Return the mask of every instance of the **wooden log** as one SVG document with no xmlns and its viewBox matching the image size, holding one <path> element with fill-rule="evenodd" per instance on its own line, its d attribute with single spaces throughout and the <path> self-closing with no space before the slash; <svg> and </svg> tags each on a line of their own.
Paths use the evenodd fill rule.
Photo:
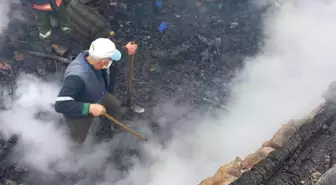
<svg viewBox="0 0 336 185">
<path fill-rule="evenodd" d="M 69 59 L 62 57 L 58 57 L 60 56 L 53 55 L 42 53 L 32 51 L 28 51 L 28 54 L 39 57 L 51 59 L 59 61 L 66 64 L 70 64 L 72 61 Z"/>
</svg>

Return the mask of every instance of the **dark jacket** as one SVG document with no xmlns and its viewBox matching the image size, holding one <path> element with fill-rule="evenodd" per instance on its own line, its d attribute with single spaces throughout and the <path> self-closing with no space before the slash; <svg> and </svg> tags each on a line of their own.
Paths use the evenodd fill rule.
<svg viewBox="0 0 336 185">
<path fill-rule="evenodd" d="M 89 111 L 89 103 L 96 103 L 102 98 L 104 94 L 109 88 L 109 82 L 110 80 L 108 71 L 104 70 L 96 70 L 85 60 L 86 56 L 88 56 L 88 52 L 84 51 L 78 55 L 74 61 L 67 67 L 64 77 L 64 84 L 56 100 L 55 106 L 55 110 L 60 113 L 64 114 L 65 117 L 79 117 L 88 115 Z"/>
<path fill-rule="evenodd" d="M 72 0 L 66 8 L 66 12 L 68 19 L 69 24 L 71 28 L 74 33 L 75 37 L 85 45 L 89 43 L 98 38 L 108 38 L 111 30 L 109 21 L 103 17 L 103 13 L 99 12 L 99 8 L 90 4 L 85 4 L 80 0 Z"/>
</svg>

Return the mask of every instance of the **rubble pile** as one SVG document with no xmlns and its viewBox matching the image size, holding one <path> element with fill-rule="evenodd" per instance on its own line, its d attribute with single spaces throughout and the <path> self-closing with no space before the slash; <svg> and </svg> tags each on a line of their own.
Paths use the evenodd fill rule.
<svg viewBox="0 0 336 185">
<path fill-rule="evenodd" d="M 139 115 L 132 115 L 134 119 L 144 119 L 159 122 L 158 118 L 163 116 L 152 117 L 159 105 L 168 100 L 174 98 L 177 102 L 191 105 L 190 109 L 182 111 L 180 116 L 165 116 L 167 123 L 179 123 L 192 111 L 225 109 L 226 99 L 229 95 L 228 84 L 237 69 L 243 66 L 243 58 L 255 54 L 261 44 L 261 17 L 264 10 L 254 9 L 249 6 L 247 0 L 236 0 L 214 1 L 210 7 L 205 7 L 196 8 L 193 0 L 187 1 L 167 0 L 161 9 L 155 11 L 151 9 L 151 2 L 143 1 L 124 1 L 128 5 L 129 15 L 110 22 L 116 34 L 115 41 L 118 45 L 125 44 L 129 41 L 136 40 L 140 48 L 135 60 L 135 74 L 133 98 L 136 103 L 146 108 L 146 113 Z M 311 184 L 315 183 L 322 184 L 327 180 L 334 168 L 322 175 L 336 163 L 336 151 L 329 148 L 330 143 L 334 144 L 336 140 L 335 118 L 336 108 L 324 103 L 311 114 L 301 120 L 291 120 L 280 128 L 270 140 L 265 142 L 258 150 L 242 159 L 238 157 L 230 163 L 220 167 L 215 175 L 204 180 L 198 185 L 260 185 Z M 61 76 L 68 62 L 82 50 L 88 48 L 74 40 L 57 32 L 50 41 L 41 42 L 38 38 L 33 14 L 28 2 L 13 5 L 15 9 L 20 11 L 25 20 L 15 19 L 10 22 L 8 29 L 3 32 L 0 37 L 1 46 L 0 51 L 0 81 L 1 91 L 7 91 L 10 95 L 15 89 L 15 78 L 22 73 L 32 73 L 44 79 L 61 80 Z M 0 140 L 0 184 L 7 185 L 17 185 L 27 173 L 24 168 L 19 168 L 15 161 L 7 160 L 11 150 L 18 139 L 14 136 L 8 140 Z M 119 67 L 117 94 L 118 98 L 125 101 L 128 62 L 126 57 Z M 163 30 L 158 30 L 160 23 L 166 23 L 167 27 Z"/>
<path fill-rule="evenodd" d="M 261 35 L 260 18 L 262 13 L 249 8 L 247 1 L 234 1 L 230 0 L 223 2 L 221 11 L 209 11 L 205 13 L 193 12 L 196 10 L 190 8 L 182 9 L 170 4 L 164 6 L 158 15 L 156 19 L 149 17 L 144 19 L 135 33 L 136 25 L 120 23 L 122 28 L 115 27 L 117 33 L 121 33 L 126 37 L 132 35 L 136 35 L 140 45 L 141 50 L 136 57 L 135 68 L 136 72 L 134 90 L 135 97 L 134 99 L 135 103 L 149 108 L 149 112 L 151 112 L 151 107 L 171 99 L 171 97 L 175 97 L 177 102 L 186 102 L 192 106 L 208 106 L 210 110 L 221 108 L 226 105 L 226 99 L 229 95 L 228 83 L 235 73 L 243 64 L 243 57 L 253 55 L 257 50 Z M 169 27 L 162 33 L 157 30 L 160 22 L 167 22 Z M 118 93 L 123 94 L 126 90 L 125 84 L 120 84 Z M 127 74 L 126 71 L 122 71 L 119 80 L 123 82 Z M 152 119 L 152 115 L 147 115 L 146 119 Z M 174 122 L 173 118 L 167 122 Z M 230 8 L 230 12 L 225 11 Z"/>
<path fill-rule="evenodd" d="M 144 119 L 159 122 L 158 117 L 152 117 L 159 105 L 168 100 L 174 98 L 177 102 L 188 104 L 192 108 L 182 111 L 180 116 L 165 115 L 166 123 L 179 123 L 193 111 L 198 110 L 210 110 L 225 109 L 226 99 L 229 95 L 228 84 L 237 69 L 243 66 L 243 58 L 255 54 L 261 41 L 261 17 L 264 10 L 254 9 L 249 6 L 247 0 L 234 0 L 216 1 L 209 7 L 196 8 L 193 1 L 167 0 L 159 11 L 151 10 L 151 2 L 143 1 L 125 1 L 128 6 L 129 12 L 128 16 L 112 21 L 112 26 L 116 34 L 115 41 L 118 45 L 125 44 L 131 40 L 137 40 L 140 48 L 135 60 L 135 74 L 133 98 L 136 103 L 146 108 L 146 113 L 139 115 L 132 115 L 134 119 Z M 299 120 L 291 120 L 280 128 L 270 140 L 265 142 L 258 150 L 242 159 L 238 157 L 230 163 L 220 167 L 215 175 L 204 180 L 198 185 L 269 185 L 304 184 L 311 185 L 315 183 L 322 184 L 328 180 L 334 168 L 330 168 L 336 163 L 336 150 L 330 149 L 329 144 L 334 144 L 336 140 L 335 118 L 336 108 L 328 104 L 323 104 L 309 115 Z M 7 30 L 3 32 L 0 38 L 1 46 L 0 51 L 0 69 L 9 69 L 0 71 L 0 84 L 10 95 L 15 89 L 15 78 L 22 73 L 32 73 L 44 79 L 61 80 L 61 76 L 68 62 L 82 50 L 88 48 L 74 40 L 57 32 L 50 41 L 42 42 L 38 39 L 33 15 L 29 5 L 24 3 L 13 5 L 15 9 L 20 11 L 24 20 L 16 19 L 11 21 Z M 18 139 L 14 136 L 8 140 L 0 140 L 0 184 L 7 185 L 17 185 L 27 173 L 24 168 L 19 168 L 15 161 L 9 160 L 10 152 Z M 127 56 L 119 67 L 118 76 L 117 97 L 126 101 L 126 84 L 128 65 Z M 162 22 L 167 23 L 167 28 L 159 31 L 159 26 Z"/>
<path fill-rule="evenodd" d="M 192 111 L 196 109 L 208 110 L 225 109 L 226 99 L 229 95 L 228 83 L 235 74 L 236 70 L 243 66 L 243 57 L 255 55 L 261 43 L 261 17 L 264 10 L 254 9 L 249 6 L 247 0 L 226 0 L 212 5 L 213 9 L 206 7 L 197 8 L 192 6 L 195 2 L 190 2 L 167 0 L 161 9 L 156 12 L 151 9 L 151 2 L 143 1 L 125 1 L 128 6 L 129 12 L 128 16 L 112 21 L 112 26 L 116 34 L 114 38 L 118 45 L 125 44 L 129 41 L 136 40 L 140 48 L 135 59 L 135 74 L 133 100 L 138 104 L 146 108 L 146 113 L 139 115 L 132 115 L 134 119 L 144 119 L 159 122 L 158 118 L 153 116 L 157 106 L 170 99 L 174 98 L 177 102 L 189 104 L 192 108 L 181 112 L 180 116 L 166 116 L 166 122 L 176 124 Z M 204 180 L 198 185 L 249 185 L 272 184 L 276 185 L 295 184 L 312 184 L 319 180 L 321 175 L 335 164 L 335 151 L 328 148 L 328 144 L 336 141 L 335 137 L 336 131 L 332 125 L 336 109 L 329 105 L 323 105 L 311 114 L 301 120 L 291 120 L 280 128 L 270 140 L 265 142 L 258 150 L 242 159 L 238 157 L 230 163 L 220 167 L 215 175 Z M 0 66 L 4 67 L 6 63 L 10 65 L 10 70 L 0 71 L 0 84 L 10 95 L 15 88 L 15 78 L 22 73 L 32 73 L 45 79 L 61 80 L 61 76 L 67 64 L 79 52 L 87 47 L 68 37 L 57 32 L 50 41 L 42 42 L 38 39 L 33 15 L 28 4 L 22 4 L 12 5 L 21 12 L 25 20 L 12 20 L 7 30 L 2 33 L 1 37 L 1 50 Z M 15 166 L 15 162 L 7 160 L 11 149 L 15 144 L 17 138 L 13 137 L 6 141 L 0 139 L 0 184 L 13 185 L 8 179 L 20 182 L 26 171 Z M 126 83 L 128 68 L 127 56 L 119 67 L 118 76 L 117 97 L 126 102 Z M 163 31 L 158 31 L 159 25 L 163 22 L 167 23 L 167 28 Z M 323 175 L 320 181 L 325 181 L 327 175 Z"/>
<path fill-rule="evenodd" d="M 135 60 L 135 70 L 134 101 L 147 107 L 151 107 L 174 96 L 184 96 L 180 99 L 187 99 L 194 104 L 205 104 L 203 98 L 209 99 L 221 105 L 225 104 L 225 97 L 229 95 L 227 83 L 234 75 L 236 69 L 242 66 L 243 57 L 252 55 L 257 51 L 260 40 L 260 22 L 262 11 L 249 8 L 247 1 L 243 0 L 237 1 L 229 0 L 216 5 L 216 12 L 206 8 L 200 13 L 193 2 L 187 7 L 182 8 L 176 5 L 176 1 L 166 1 L 158 13 L 147 13 L 150 15 L 137 15 L 137 7 L 146 12 L 152 12 L 150 2 L 134 1 L 127 2 L 130 15 L 112 21 L 112 27 L 116 33 L 115 39 L 116 43 L 125 44 L 131 40 L 136 40 L 139 44 L 140 48 Z M 51 41 L 43 42 L 38 40 L 32 12 L 30 12 L 29 4 L 23 4 L 22 7 L 15 7 L 22 9 L 24 16 L 29 20 L 22 22 L 18 20 L 10 24 L 9 29 L 5 31 L 3 43 L 7 43 L 12 46 L 4 49 L 1 53 L 12 66 L 15 75 L 22 71 L 30 73 L 34 73 L 42 77 L 51 72 L 57 72 L 62 73 L 65 67 L 55 60 L 50 60 L 25 54 L 25 58 L 19 61 L 13 60 L 14 51 L 26 52 L 31 51 L 47 54 L 51 54 L 51 45 L 56 43 L 64 45 L 71 49 L 68 58 L 75 56 L 80 51 L 87 47 L 64 35 L 54 37 Z M 127 57 L 120 68 L 118 93 L 120 98 L 125 98 L 127 70 Z M 168 27 L 162 34 L 158 30 L 159 22 L 168 22 Z"/>
<path fill-rule="evenodd" d="M 129 10 L 129 15 L 112 21 L 112 27 L 117 34 L 114 38 L 116 43 L 125 44 L 131 40 L 136 40 L 139 44 L 139 51 L 135 58 L 135 71 L 133 93 L 133 102 L 148 109 L 146 113 L 140 116 L 151 119 L 152 106 L 153 107 L 174 97 L 179 100 L 192 106 L 206 106 L 217 109 L 225 107 L 226 102 L 229 92 L 228 84 L 231 78 L 235 75 L 235 71 L 243 66 L 243 58 L 252 55 L 257 51 L 261 36 L 260 35 L 262 10 L 251 9 L 246 0 L 233 1 L 229 0 L 216 5 L 216 11 L 205 8 L 201 11 L 195 6 L 195 2 L 190 1 L 187 7 L 181 7 L 179 3 L 174 1 L 165 1 L 162 9 L 157 13 L 146 15 L 138 15 L 136 9 L 139 7 L 146 12 L 152 12 L 150 1 L 125 1 Z M 39 57 L 31 55 L 31 51 L 49 55 L 53 54 L 51 45 L 56 44 L 66 46 L 71 49 L 66 58 L 73 58 L 80 51 L 87 48 L 74 40 L 59 33 L 55 29 L 55 35 L 50 41 L 42 42 L 38 40 L 32 12 L 28 4 L 22 4 L 21 8 L 24 15 L 28 20 L 23 22 L 17 21 L 12 22 L 4 33 L 5 37 L 4 43 L 17 43 L 3 50 L 1 56 L 12 66 L 14 77 L 22 72 L 35 74 L 43 78 L 50 77 L 50 73 L 63 74 L 66 65 L 58 60 Z M 126 102 L 128 61 L 126 56 L 119 69 L 116 91 L 117 97 Z M 162 33 L 157 30 L 160 22 L 168 22 L 168 28 Z M 24 55 L 15 55 L 14 52 L 22 53 Z M 11 32 L 16 34 L 8 38 Z M 0 82 L 6 84 L 6 79 Z M 14 36 L 15 39 L 7 40 Z"/>
<path fill-rule="evenodd" d="M 214 4 L 213 9 L 208 7 L 197 8 L 193 0 L 184 5 L 179 3 L 183 1 L 171 1 L 167 0 L 158 12 L 152 11 L 150 1 L 124 1 L 128 5 L 129 15 L 110 21 L 116 34 L 114 38 L 117 45 L 125 44 L 129 41 L 136 40 L 140 47 L 135 59 L 135 74 L 133 100 L 138 104 L 146 108 L 146 113 L 139 115 L 132 115 L 134 119 L 144 119 L 159 122 L 158 117 L 153 117 L 153 112 L 157 110 L 156 106 L 173 98 L 180 103 L 190 104 L 191 109 L 183 111 L 180 116 L 167 116 L 167 122 L 177 123 L 192 111 L 201 107 L 214 110 L 225 107 L 226 98 L 229 94 L 227 86 L 230 80 L 234 75 L 236 70 L 243 66 L 243 58 L 253 54 L 257 51 L 260 40 L 260 23 L 262 11 L 250 9 L 246 0 L 229 0 Z M 88 47 L 67 36 L 63 35 L 57 30 L 53 31 L 53 37 L 48 41 L 43 42 L 38 39 L 33 13 L 28 2 L 22 0 L 22 3 L 13 5 L 21 14 L 24 19 L 13 19 L 6 30 L 1 34 L 1 44 L 0 52 L 1 60 L 10 66 L 10 70 L 1 70 L 0 79 L 0 84 L 5 87 L 1 89 L 2 95 L 7 93 L 12 94 L 15 89 L 15 79 L 22 73 L 30 73 L 46 80 L 60 80 L 68 62 L 81 51 Z M 10 154 L 10 140 L 6 141 L 2 140 L 4 145 L 0 146 L 0 156 L 4 155 L 3 161 L 0 157 L 0 179 L 9 179 L 21 182 L 25 170 L 16 167 L 15 162 L 8 160 L 5 156 Z M 126 102 L 126 83 L 128 68 L 128 59 L 126 56 L 119 67 L 118 76 L 117 97 Z M 168 27 L 162 32 L 158 31 L 159 24 L 166 21 Z M 66 52 L 56 49 L 62 46 L 67 48 Z M 148 15 L 139 15 L 139 12 L 149 12 Z"/>
</svg>

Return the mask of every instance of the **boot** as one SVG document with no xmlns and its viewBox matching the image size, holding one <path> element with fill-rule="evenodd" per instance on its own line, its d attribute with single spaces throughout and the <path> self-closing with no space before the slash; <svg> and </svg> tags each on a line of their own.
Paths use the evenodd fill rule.
<svg viewBox="0 0 336 185">
<path fill-rule="evenodd" d="M 66 26 L 62 27 L 61 28 L 62 32 L 67 35 L 71 33 L 71 29 L 68 27 L 64 27 Z"/>
<path fill-rule="evenodd" d="M 47 40 L 51 38 L 52 30 L 50 30 L 45 33 L 41 33 L 40 31 L 39 35 L 39 38 L 42 40 Z"/>
</svg>

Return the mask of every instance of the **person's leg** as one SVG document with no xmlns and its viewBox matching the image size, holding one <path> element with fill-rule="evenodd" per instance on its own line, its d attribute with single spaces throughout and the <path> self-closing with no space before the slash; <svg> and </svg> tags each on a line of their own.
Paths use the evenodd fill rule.
<svg viewBox="0 0 336 185">
<path fill-rule="evenodd" d="M 108 114 L 120 121 L 121 119 L 121 102 L 114 96 L 110 93 L 106 92 L 100 102 L 106 109 Z"/>
<path fill-rule="evenodd" d="M 66 14 L 66 8 L 64 4 L 62 4 L 57 10 L 54 14 L 55 18 L 57 18 L 59 21 L 61 30 L 66 34 L 68 34 L 72 31 L 71 30 L 69 26 Z"/>
<path fill-rule="evenodd" d="M 86 137 L 92 123 L 93 119 L 93 117 L 89 116 L 88 117 L 78 118 L 65 118 L 68 126 L 69 127 L 70 135 L 71 139 L 76 143 L 81 144 L 85 141 Z"/>
<path fill-rule="evenodd" d="M 37 27 L 39 31 L 39 35 L 40 39 L 49 39 L 51 35 L 51 29 L 50 16 L 50 12 L 47 11 L 35 10 L 35 14 Z"/>
<path fill-rule="evenodd" d="M 120 121 L 121 117 L 121 107 L 120 109 L 121 103 L 116 97 L 109 93 L 105 93 L 104 97 L 101 99 L 99 103 L 101 103 L 106 109 L 108 114 Z M 115 124 L 106 118 L 101 118 L 99 127 L 97 132 L 96 135 L 99 141 L 106 138 L 112 138 L 113 134 L 113 130 L 115 130 Z"/>
<path fill-rule="evenodd" d="M 109 78 L 110 78 L 109 83 L 109 92 L 113 95 L 115 95 L 116 87 L 116 83 L 117 77 L 119 73 L 119 64 L 112 64 L 109 69 L 110 73 Z"/>
</svg>

